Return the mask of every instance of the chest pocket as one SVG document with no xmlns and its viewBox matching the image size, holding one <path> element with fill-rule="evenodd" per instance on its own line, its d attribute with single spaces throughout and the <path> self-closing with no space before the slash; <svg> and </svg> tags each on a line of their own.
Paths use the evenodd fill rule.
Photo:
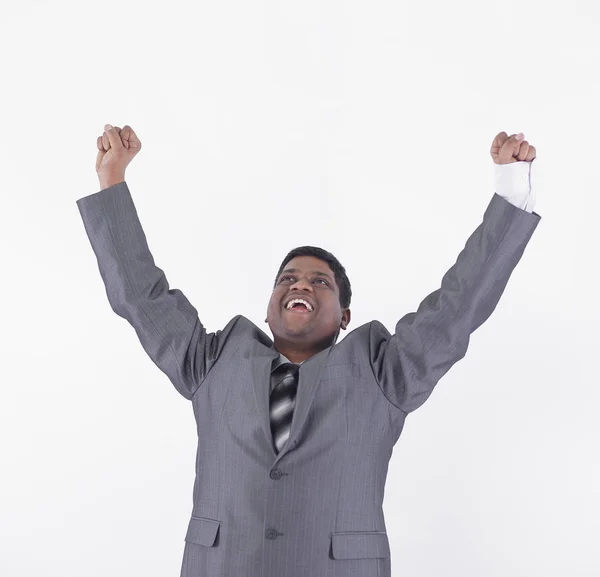
<svg viewBox="0 0 600 577">
<path fill-rule="evenodd" d="M 360 375 L 360 368 L 358 364 L 350 362 L 351 363 L 347 363 L 328 365 L 324 367 L 324 378 L 328 380 L 338 380 L 336 379 L 349 380 L 358 379 Z"/>
</svg>

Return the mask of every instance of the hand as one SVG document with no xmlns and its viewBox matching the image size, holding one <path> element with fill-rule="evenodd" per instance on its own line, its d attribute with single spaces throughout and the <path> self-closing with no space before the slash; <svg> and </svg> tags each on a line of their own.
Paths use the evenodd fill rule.
<svg viewBox="0 0 600 577">
<path fill-rule="evenodd" d="M 98 151 L 96 163 L 96 171 L 101 181 L 109 179 L 114 180 L 120 177 L 124 181 L 125 169 L 141 148 L 141 142 L 131 127 L 126 124 L 122 129 L 118 127 L 113 127 L 107 124 L 103 135 L 97 138 L 97 145 Z"/>
<path fill-rule="evenodd" d="M 499 132 L 496 136 L 491 146 L 490 153 L 495 164 L 508 164 L 520 161 L 525 161 L 532 162 L 536 157 L 536 149 L 525 140 L 523 134 L 518 135 L 513 134 L 509 137 L 506 132 Z"/>
</svg>

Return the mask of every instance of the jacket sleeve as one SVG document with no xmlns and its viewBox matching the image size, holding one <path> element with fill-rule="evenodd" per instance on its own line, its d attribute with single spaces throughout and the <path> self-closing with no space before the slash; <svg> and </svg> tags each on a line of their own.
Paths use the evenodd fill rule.
<svg viewBox="0 0 600 577">
<path fill-rule="evenodd" d="M 392 404 L 406 413 L 416 410 L 427 400 L 438 382 L 454 364 L 465 356 L 472 333 L 487 320 L 497 305 L 511 275 L 522 255 L 541 218 L 537 213 L 522 210 L 495 193 L 486 210 L 482 222 L 470 236 L 455 263 L 442 278 L 441 287 L 427 296 L 420 304 L 416 312 L 408 313 L 397 322 L 393 336 L 379 321 L 372 321 L 369 339 L 369 351 L 372 368 L 382 392 Z"/>
<path fill-rule="evenodd" d="M 152 360 L 168 377 L 177 391 L 190 400 L 206 375 L 219 356 L 225 341 L 237 318 L 232 320 L 223 331 L 207 333 L 194 307 L 179 289 L 170 289 L 164 272 L 156 266 L 150 251 L 127 184 L 122 182 L 76 201 L 87 234 L 96 257 L 99 269 L 111 308 L 115 313 L 129 322 L 135 330 L 143 348 Z"/>
</svg>

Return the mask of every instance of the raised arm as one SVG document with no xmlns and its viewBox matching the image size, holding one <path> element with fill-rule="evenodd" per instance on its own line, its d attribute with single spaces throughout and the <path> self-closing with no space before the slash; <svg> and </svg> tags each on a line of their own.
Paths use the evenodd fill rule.
<svg viewBox="0 0 600 577">
<path fill-rule="evenodd" d="M 408 313 L 398 321 L 393 335 L 379 322 L 372 322 L 369 345 L 370 358 L 374 373 L 384 394 L 392 404 L 407 413 L 414 411 L 425 402 L 438 382 L 454 364 L 465 356 L 472 333 L 487 320 L 496 307 L 511 275 L 522 255 L 541 218 L 537 213 L 522 209 L 495 192 L 484 214 L 483 221 L 470 236 L 455 263 L 442 278 L 441 287 L 427 296 L 420 304 L 416 312 Z M 518 162 L 525 162 L 516 153 L 514 157 Z"/>
<path fill-rule="evenodd" d="M 234 323 L 232 322 L 222 331 L 207 333 L 194 307 L 179 289 L 170 289 L 164 272 L 155 264 L 124 176 L 126 164 L 110 171 L 98 171 L 101 185 L 109 185 L 96 193 L 76 200 L 90 242 L 97 259 L 99 269 L 112 310 L 130 323 L 135 330 L 144 349 L 151 359 L 169 378 L 177 390 L 186 398 L 191 398 L 218 357 Z M 127 130 L 127 126 L 121 131 L 113 127 L 108 132 L 112 149 L 122 143 L 120 135 Z M 115 158 L 131 160 L 136 153 L 126 153 L 122 150 Z M 138 139 L 130 128 L 126 138 Z M 97 147 L 103 146 L 99 137 Z"/>
</svg>

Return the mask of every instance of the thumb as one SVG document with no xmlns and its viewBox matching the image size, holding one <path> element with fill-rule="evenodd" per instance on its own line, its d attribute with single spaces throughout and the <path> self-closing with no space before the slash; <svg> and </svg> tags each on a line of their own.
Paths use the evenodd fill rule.
<svg viewBox="0 0 600 577">
<path fill-rule="evenodd" d="M 498 164 L 507 164 L 516 161 L 514 157 L 518 154 L 519 147 L 524 138 L 524 134 L 520 132 L 519 134 L 511 135 L 503 144 L 500 149 L 498 156 Z"/>
<path fill-rule="evenodd" d="M 108 138 L 111 148 L 115 151 L 121 148 L 124 148 L 122 143 L 121 138 L 117 130 L 111 124 L 106 124 L 104 128 L 106 134 Z"/>
</svg>

